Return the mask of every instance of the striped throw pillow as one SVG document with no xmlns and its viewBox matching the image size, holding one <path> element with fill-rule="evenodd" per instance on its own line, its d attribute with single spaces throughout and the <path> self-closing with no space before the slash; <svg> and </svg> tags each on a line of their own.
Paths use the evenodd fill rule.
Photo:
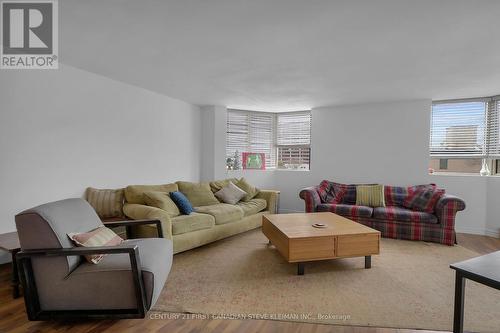
<svg viewBox="0 0 500 333">
<path fill-rule="evenodd" d="M 114 246 L 121 244 L 123 241 L 123 239 L 117 235 L 110 229 L 104 226 L 101 226 L 89 232 L 83 233 L 67 233 L 68 237 L 78 246 L 85 247 Z M 94 264 L 98 264 L 103 258 L 106 254 L 97 254 L 93 255 L 89 255 L 85 256 L 88 262 Z"/>
<path fill-rule="evenodd" d="M 385 207 L 384 192 L 384 185 L 356 185 L 356 205 L 374 207 Z"/>
<path fill-rule="evenodd" d="M 100 218 L 124 217 L 123 215 L 124 189 L 97 189 L 89 187 L 86 192 L 86 199 L 89 203 L 95 210 Z"/>
</svg>

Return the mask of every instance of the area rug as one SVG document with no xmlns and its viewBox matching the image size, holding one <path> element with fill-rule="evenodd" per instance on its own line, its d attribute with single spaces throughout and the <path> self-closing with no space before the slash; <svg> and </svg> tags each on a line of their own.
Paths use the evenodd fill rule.
<svg viewBox="0 0 500 333">
<path fill-rule="evenodd" d="M 286 263 L 274 247 L 269 245 L 262 231 L 258 229 L 174 256 L 173 266 L 167 283 L 153 311 L 201 314 L 215 318 L 266 319 L 346 325 L 441 330 L 452 330 L 454 283 L 454 272 L 449 268 L 449 264 L 479 255 L 460 246 L 452 247 L 431 243 L 386 239 L 381 240 L 381 254 L 372 257 L 372 269 L 364 269 L 364 258 L 337 259 L 306 264 L 304 276 L 296 276 L 296 265 Z M 500 332 L 500 292 L 467 280 L 465 311 L 465 330 L 476 332 Z"/>
</svg>

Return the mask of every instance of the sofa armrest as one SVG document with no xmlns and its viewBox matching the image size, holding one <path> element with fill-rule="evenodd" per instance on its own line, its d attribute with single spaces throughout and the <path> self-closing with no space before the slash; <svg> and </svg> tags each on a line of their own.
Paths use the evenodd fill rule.
<svg viewBox="0 0 500 333">
<path fill-rule="evenodd" d="M 267 210 L 274 214 L 279 212 L 279 199 L 280 191 L 274 190 L 261 190 L 257 195 L 255 198 L 265 199 L 267 202 Z"/>
<path fill-rule="evenodd" d="M 300 191 L 299 196 L 299 197 L 305 201 L 305 211 L 308 212 L 315 212 L 317 207 L 321 202 L 317 189 L 319 187 L 315 186 L 305 188 Z"/>
<path fill-rule="evenodd" d="M 464 210 L 466 206 L 464 201 L 456 196 L 450 195 L 445 194 L 440 198 L 436 204 L 435 209 L 435 213 L 437 217 L 440 224 L 445 228 L 450 229 L 454 229 L 455 220 L 455 216 L 458 211 Z"/>
<path fill-rule="evenodd" d="M 170 217 L 167 212 L 158 208 L 144 205 L 140 204 L 133 204 L 125 203 L 123 207 L 123 211 L 127 217 L 136 220 L 160 220 L 162 228 L 163 234 L 163 238 L 172 239 L 172 226 Z M 149 225 L 140 225 L 134 226 L 134 232 L 137 236 L 145 238 L 148 237 L 157 237 L 156 225 L 151 224 Z"/>
</svg>

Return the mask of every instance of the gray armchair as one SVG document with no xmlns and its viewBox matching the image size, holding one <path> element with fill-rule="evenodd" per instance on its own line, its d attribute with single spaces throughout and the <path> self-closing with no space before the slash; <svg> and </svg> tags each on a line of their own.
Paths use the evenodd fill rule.
<svg viewBox="0 0 500 333">
<path fill-rule="evenodd" d="M 91 206 L 84 199 L 67 199 L 42 205 L 19 213 L 15 218 L 22 251 L 17 254 L 17 260 L 21 275 L 27 312 L 30 320 L 82 318 L 143 318 L 148 310 L 156 303 L 171 268 L 173 248 L 171 240 L 162 238 L 161 222 L 157 220 L 148 220 L 113 222 L 116 226 L 120 225 L 157 224 L 159 238 L 127 240 L 122 245 L 107 247 L 75 247 L 66 234 L 73 232 L 87 232 L 103 224 Z M 82 260 L 82 256 L 90 254 L 107 254 L 99 264 L 95 265 Z"/>
</svg>

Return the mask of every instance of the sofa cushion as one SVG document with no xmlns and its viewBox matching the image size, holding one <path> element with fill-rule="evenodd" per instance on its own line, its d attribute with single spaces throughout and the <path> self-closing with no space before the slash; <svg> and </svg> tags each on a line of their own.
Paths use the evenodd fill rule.
<svg viewBox="0 0 500 333">
<path fill-rule="evenodd" d="M 106 218 L 123 217 L 124 189 L 97 189 L 90 187 L 86 191 L 86 199 L 89 203 L 94 209 L 100 218 Z"/>
<path fill-rule="evenodd" d="M 231 182 L 229 182 L 227 186 L 215 193 L 215 196 L 221 201 L 225 203 L 232 204 L 237 204 L 241 199 L 247 195 L 247 193 L 235 185 Z"/>
<path fill-rule="evenodd" d="M 218 204 L 206 206 L 195 207 L 196 212 L 201 213 L 212 215 L 215 219 L 215 224 L 224 224 L 236 221 L 242 219 L 244 215 L 243 209 L 236 205 L 232 205 L 223 203 L 218 203 Z"/>
<path fill-rule="evenodd" d="M 356 205 L 356 185 L 352 184 L 351 185 L 332 182 L 325 180 L 320 183 L 320 185 L 318 189 L 318 193 L 323 203 L 334 204 L 339 204 Z"/>
<path fill-rule="evenodd" d="M 438 221 L 436 216 L 432 214 L 424 212 L 415 211 L 400 207 L 392 206 L 386 207 L 378 207 L 374 209 L 373 217 L 378 219 L 389 220 L 401 221 L 412 222 L 433 223 L 437 223 Z"/>
<path fill-rule="evenodd" d="M 189 200 L 193 206 L 205 206 L 212 205 L 220 203 L 219 202 L 212 191 L 208 182 L 195 183 L 193 182 L 178 181 L 177 184 L 179 188 L 179 191 L 183 193 Z"/>
<path fill-rule="evenodd" d="M 174 217 L 180 215 L 179 209 L 172 199 L 171 199 L 169 194 L 165 192 L 160 192 L 148 191 L 143 194 L 146 205 L 164 210 L 168 213 L 170 217 Z"/>
<path fill-rule="evenodd" d="M 247 193 L 247 195 L 241 200 L 244 201 L 248 201 L 255 197 L 260 191 L 259 189 L 252 185 L 251 185 L 243 176 L 235 185 Z"/>
<path fill-rule="evenodd" d="M 384 185 L 358 185 L 356 188 L 356 205 L 360 206 L 379 207 L 385 207 L 384 194 Z"/>
<path fill-rule="evenodd" d="M 247 216 L 255 214 L 266 209 L 267 205 L 267 201 L 264 199 L 259 199 L 255 198 L 245 202 L 240 202 L 236 205 L 239 207 L 243 210 L 244 214 L 244 216 Z"/>
<path fill-rule="evenodd" d="M 210 215 L 193 212 L 189 215 L 182 215 L 175 217 L 171 219 L 172 227 L 172 235 L 177 235 L 194 231 L 212 228 L 215 224 L 215 218 Z"/>
<path fill-rule="evenodd" d="M 413 210 L 420 211 L 428 213 L 434 213 L 434 208 L 438 200 L 445 194 L 445 190 L 436 188 L 432 186 L 428 186 L 426 187 L 422 187 L 416 190 L 415 192 L 409 199 L 405 200 L 404 205 L 405 207 Z"/>
<path fill-rule="evenodd" d="M 343 216 L 350 217 L 372 217 L 373 208 L 372 207 L 352 205 L 342 204 L 320 204 L 316 207 L 318 212 L 332 212 Z"/>
<path fill-rule="evenodd" d="M 213 193 L 215 193 L 225 187 L 231 182 L 234 184 L 236 184 L 239 180 L 236 178 L 230 178 L 226 179 L 220 180 L 210 182 L 210 187 Z"/>
<path fill-rule="evenodd" d="M 177 206 L 182 214 L 187 215 L 191 214 L 194 210 L 192 205 L 190 201 L 188 199 L 183 193 L 178 191 L 173 191 L 175 192 L 170 192 L 170 196 L 173 201 Z"/>
<path fill-rule="evenodd" d="M 125 198 L 127 203 L 136 204 L 140 204 L 145 205 L 143 196 L 144 192 L 150 191 L 163 192 L 170 193 L 168 192 L 178 191 L 178 186 L 175 184 L 164 184 L 162 185 L 131 185 L 126 187 L 124 193 L 125 191 Z"/>
</svg>

